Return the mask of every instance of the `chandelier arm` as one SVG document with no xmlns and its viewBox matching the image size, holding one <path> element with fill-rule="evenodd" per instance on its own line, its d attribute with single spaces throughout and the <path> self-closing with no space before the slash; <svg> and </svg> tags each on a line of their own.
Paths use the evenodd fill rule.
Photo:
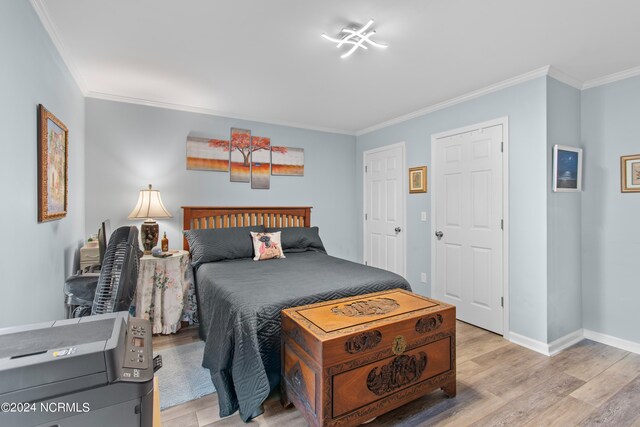
<svg viewBox="0 0 640 427">
<path fill-rule="evenodd" d="M 351 55 L 359 46 L 358 44 L 355 44 L 349 51 L 342 55 L 341 54 L 341 58 L 345 58 Z"/>
</svg>

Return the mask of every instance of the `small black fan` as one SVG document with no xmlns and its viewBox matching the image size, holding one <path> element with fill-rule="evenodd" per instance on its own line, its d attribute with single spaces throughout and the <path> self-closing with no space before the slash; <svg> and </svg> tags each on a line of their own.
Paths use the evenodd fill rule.
<svg viewBox="0 0 640 427">
<path fill-rule="evenodd" d="M 140 260 L 142 253 L 139 248 L 138 237 L 138 229 L 134 226 L 119 227 L 109 239 L 103 261 L 91 311 L 92 315 L 129 310 L 136 287 L 139 269 Z"/>
</svg>

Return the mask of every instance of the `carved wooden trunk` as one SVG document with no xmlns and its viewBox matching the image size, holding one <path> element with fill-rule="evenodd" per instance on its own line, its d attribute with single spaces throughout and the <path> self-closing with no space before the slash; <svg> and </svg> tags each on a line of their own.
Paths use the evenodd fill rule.
<svg viewBox="0 0 640 427">
<path fill-rule="evenodd" d="M 282 398 L 284 406 L 293 403 L 302 412 L 311 426 L 358 425 L 439 388 L 449 396 L 456 396 L 455 342 L 455 307 L 447 304 L 398 289 L 297 307 L 282 311 Z"/>
</svg>

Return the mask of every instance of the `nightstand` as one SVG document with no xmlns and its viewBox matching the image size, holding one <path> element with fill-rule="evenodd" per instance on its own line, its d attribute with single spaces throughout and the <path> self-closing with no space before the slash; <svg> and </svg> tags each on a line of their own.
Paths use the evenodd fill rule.
<svg viewBox="0 0 640 427">
<path fill-rule="evenodd" d="M 150 320 L 153 334 L 169 334 L 177 332 L 180 328 L 182 320 L 191 324 L 197 321 L 196 317 L 197 309 L 195 301 L 195 294 L 193 272 L 190 262 L 189 252 L 182 250 L 177 250 L 170 257 L 160 258 L 145 254 L 140 260 L 140 266 L 135 300 L 136 304 L 136 317 Z"/>
</svg>

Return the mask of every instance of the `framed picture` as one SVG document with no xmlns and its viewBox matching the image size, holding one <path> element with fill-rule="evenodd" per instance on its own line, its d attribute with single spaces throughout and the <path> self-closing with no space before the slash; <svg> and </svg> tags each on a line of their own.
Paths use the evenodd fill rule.
<svg viewBox="0 0 640 427">
<path fill-rule="evenodd" d="M 42 222 L 64 218 L 67 214 L 68 192 L 68 130 L 66 126 L 44 107 L 40 104 L 38 110 L 38 221 Z"/>
<path fill-rule="evenodd" d="M 230 149 L 230 178 L 231 182 L 250 182 L 251 143 L 251 131 L 242 129 L 231 128 Z"/>
<path fill-rule="evenodd" d="M 251 189 L 270 189 L 271 164 L 271 149 L 270 138 L 256 136 L 252 136 L 251 155 Z"/>
<path fill-rule="evenodd" d="M 291 147 L 273 146 L 272 149 L 272 175 L 291 176 L 304 176 L 304 149 Z"/>
<path fill-rule="evenodd" d="M 554 145 L 553 150 L 553 192 L 577 192 L 581 191 L 582 173 L 582 149 L 566 146 L 558 145 Z"/>
<path fill-rule="evenodd" d="M 625 193 L 630 192 L 640 192 L 640 154 L 635 155 L 621 156 L 621 192 Z"/>
<path fill-rule="evenodd" d="M 422 166 L 420 167 L 414 167 L 409 169 L 409 193 L 427 193 L 427 166 Z"/>
<path fill-rule="evenodd" d="M 213 139 L 187 136 L 187 170 L 200 170 L 229 172 L 229 158 L 230 144 L 228 140 Z"/>
</svg>

